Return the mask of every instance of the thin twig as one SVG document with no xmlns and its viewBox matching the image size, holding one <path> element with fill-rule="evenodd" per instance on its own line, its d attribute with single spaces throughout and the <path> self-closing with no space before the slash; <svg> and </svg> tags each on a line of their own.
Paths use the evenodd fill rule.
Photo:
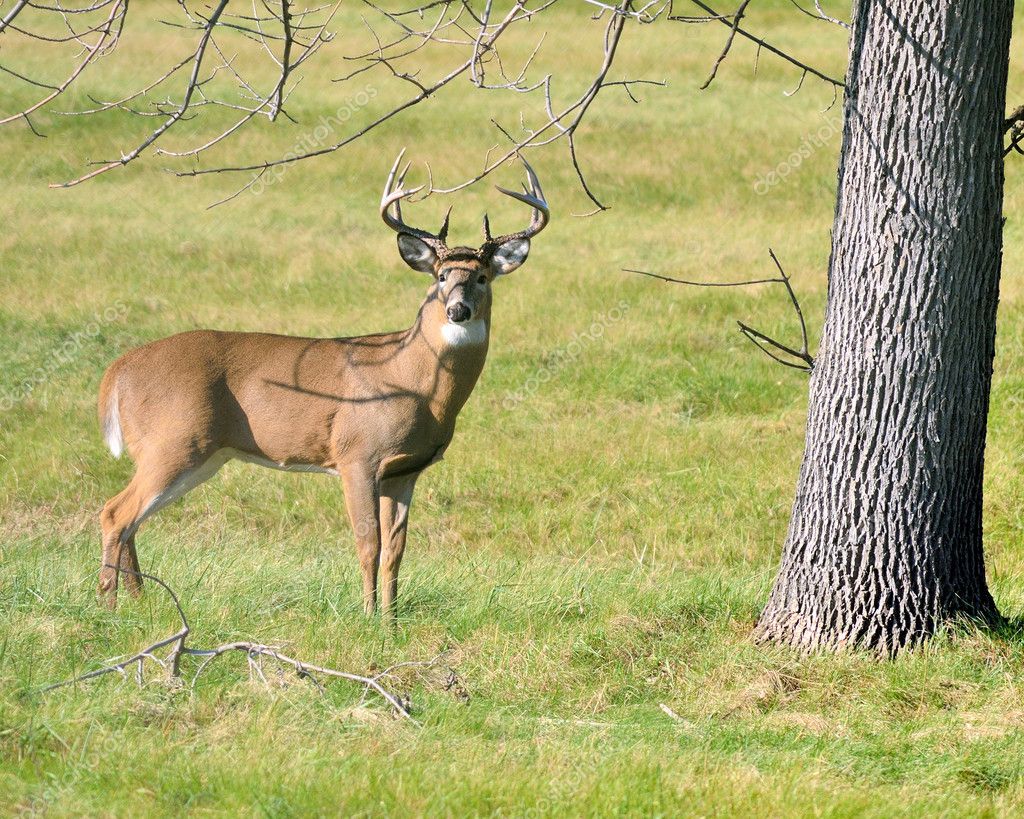
<svg viewBox="0 0 1024 819">
<path fill-rule="evenodd" d="M 700 287 L 739 287 L 764 284 L 783 283 L 798 318 L 801 334 L 801 345 L 799 349 L 788 346 L 774 339 L 742 322 L 736 322 L 744 336 L 771 358 L 781 364 L 810 373 L 814 365 L 814 359 L 809 350 L 809 341 L 805 318 L 800 304 L 790 280 L 773 250 L 769 247 L 769 255 L 779 273 L 779 277 L 731 282 L 712 282 L 687 280 L 636 269 L 625 268 L 625 272 L 635 273 L 669 283 Z M 773 352 L 772 347 L 802 362 L 796 363 L 782 358 Z"/>
<path fill-rule="evenodd" d="M 745 11 L 751 0 L 742 0 L 740 5 L 732 16 L 733 20 L 727 40 L 722 50 L 715 61 L 707 78 L 704 83 L 700 86 L 700 90 L 704 90 L 709 87 L 716 77 L 719 67 L 726 58 L 730 51 L 741 20 L 743 18 Z"/>
<path fill-rule="evenodd" d="M 815 9 L 819 13 L 815 14 L 802 6 L 795 0 L 791 0 L 792 4 L 800 11 L 809 17 L 836 25 L 848 30 L 852 29 L 850 24 L 844 21 L 829 15 L 825 12 L 821 5 L 821 0 L 814 0 Z"/>
<path fill-rule="evenodd" d="M 845 88 L 845 83 L 818 70 L 772 45 L 765 40 L 750 33 L 741 27 L 730 22 L 728 16 L 719 15 L 712 7 L 699 0 L 690 0 L 696 5 L 709 14 L 711 18 L 725 25 L 735 28 L 735 32 L 757 44 L 761 48 L 768 51 L 826 82 L 840 88 Z M 690 23 L 694 22 L 694 18 L 678 17 L 670 17 L 667 19 Z"/>
</svg>

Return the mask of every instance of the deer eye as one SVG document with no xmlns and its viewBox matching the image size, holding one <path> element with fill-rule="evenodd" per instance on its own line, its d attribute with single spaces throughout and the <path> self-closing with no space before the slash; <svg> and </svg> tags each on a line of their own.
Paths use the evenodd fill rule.
<svg viewBox="0 0 1024 819">
<path fill-rule="evenodd" d="M 480 275 L 477 281 L 479 285 L 480 283 L 481 285 L 486 284 L 487 280 L 487 279 L 486 275 Z"/>
<path fill-rule="evenodd" d="M 447 278 L 447 274 L 445 273 L 441 273 L 438 277 L 438 282 L 443 284 L 446 280 Z"/>
</svg>

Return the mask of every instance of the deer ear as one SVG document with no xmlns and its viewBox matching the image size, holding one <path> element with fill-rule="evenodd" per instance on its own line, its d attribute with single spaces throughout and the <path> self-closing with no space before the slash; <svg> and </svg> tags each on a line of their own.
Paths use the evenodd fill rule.
<svg viewBox="0 0 1024 819">
<path fill-rule="evenodd" d="M 491 266 L 496 277 L 510 273 L 522 265 L 527 259 L 530 249 L 530 240 L 523 238 L 517 238 L 506 241 L 495 250 L 491 258 Z"/>
<path fill-rule="evenodd" d="M 437 260 L 437 255 L 431 246 L 417 237 L 404 233 L 399 233 L 397 238 L 399 251 L 404 261 L 413 269 L 421 272 L 433 274 L 435 270 L 435 264 Z"/>
</svg>

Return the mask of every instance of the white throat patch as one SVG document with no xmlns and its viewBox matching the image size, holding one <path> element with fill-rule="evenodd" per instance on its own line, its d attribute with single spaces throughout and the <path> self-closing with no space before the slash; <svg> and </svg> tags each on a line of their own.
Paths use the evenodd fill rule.
<svg viewBox="0 0 1024 819">
<path fill-rule="evenodd" d="M 458 346 L 477 345 L 483 343 L 487 337 L 487 328 L 485 323 L 481 318 L 461 324 L 445 323 L 441 328 L 442 336 L 446 345 L 454 347 Z"/>
</svg>

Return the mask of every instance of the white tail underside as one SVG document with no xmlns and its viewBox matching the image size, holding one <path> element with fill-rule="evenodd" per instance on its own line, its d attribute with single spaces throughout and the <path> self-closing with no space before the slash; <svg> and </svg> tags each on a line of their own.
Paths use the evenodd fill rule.
<svg viewBox="0 0 1024 819">
<path fill-rule="evenodd" d="M 123 454 L 124 444 L 120 421 L 119 412 L 118 390 L 115 385 L 110 398 L 104 420 L 104 439 L 109 449 L 115 458 L 119 458 Z"/>
</svg>

